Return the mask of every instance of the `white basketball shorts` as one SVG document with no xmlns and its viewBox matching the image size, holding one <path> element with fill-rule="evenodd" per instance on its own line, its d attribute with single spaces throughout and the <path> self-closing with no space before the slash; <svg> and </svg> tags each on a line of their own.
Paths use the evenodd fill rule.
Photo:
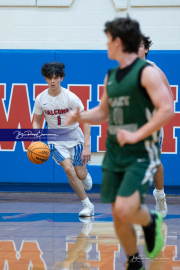
<svg viewBox="0 0 180 270">
<path fill-rule="evenodd" d="M 83 163 L 81 163 L 81 156 L 83 149 L 83 145 L 82 143 L 78 144 L 75 146 L 71 148 L 68 148 L 55 142 L 54 144 L 50 144 L 48 145 L 50 149 L 52 156 L 52 157 L 59 166 L 61 162 L 68 158 L 70 158 L 73 165 L 74 166 L 83 166 Z"/>
</svg>

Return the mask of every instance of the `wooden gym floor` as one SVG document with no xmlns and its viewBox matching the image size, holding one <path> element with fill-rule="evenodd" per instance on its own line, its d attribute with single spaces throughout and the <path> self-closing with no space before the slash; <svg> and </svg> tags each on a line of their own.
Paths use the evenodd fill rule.
<svg viewBox="0 0 180 270">
<path fill-rule="evenodd" d="M 82 205 L 76 195 L 72 194 L 42 193 L 0 193 L 0 270 L 35 270 L 54 269 L 59 270 L 63 268 L 81 270 L 124 270 L 124 265 L 126 257 L 122 248 L 115 234 L 113 226 L 110 205 L 101 204 L 99 194 L 88 194 L 95 207 L 95 218 L 79 219 L 78 214 L 82 209 Z M 165 243 L 162 251 L 155 260 L 149 261 L 146 257 L 144 251 L 144 238 L 140 226 L 135 226 L 137 235 L 137 240 L 140 253 L 147 270 L 167 270 L 180 269 L 180 213 L 179 209 L 180 201 L 180 196 L 167 196 L 168 210 L 168 215 L 164 220 L 162 228 Z M 153 210 L 155 202 L 153 196 L 147 196 L 146 202 L 149 208 Z"/>
</svg>

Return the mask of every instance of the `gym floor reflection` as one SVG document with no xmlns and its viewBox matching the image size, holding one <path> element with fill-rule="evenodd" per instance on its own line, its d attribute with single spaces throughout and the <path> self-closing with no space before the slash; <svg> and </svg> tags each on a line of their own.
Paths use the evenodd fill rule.
<svg viewBox="0 0 180 270">
<path fill-rule="evenodd" d="M 79 218 L 78 213 L 82 207 L 76 195 L 70 194 L 53 194 L 7 193 L 0 193 L 0 269 L 25 270 L 37 270 L 52 269 L 59 270 L 64 268 L 72 270 L 73 269 L 85 270 L 89 269 L 98 270 L 124 270 L 124 264 L 126 260 L 125 254 L 115 234 L 112 219 L 110 205 L 101 204 L 99 194 L 88 194 L 95 206 L 95 216 L 91 218 Z M 135 226 L 137 237 L 137 241 L 140 254 L 143 259 L 146 269 L 153 270 L 167 270 L 180 269 L 180 219 L 179 210 L 180 197 L 176 196 L 167 197 L 168 208 L 169 212 L 162 225 L 162 230 L 164 238 L 164 247 L 158 257 L 152 261 L 146 258 L 144 250 L 144 237 L 140 226 Z M 151 196 L 147 196 L 147 204 L 150 209 L 154 209 L 154 200 Z"/>
</svg>

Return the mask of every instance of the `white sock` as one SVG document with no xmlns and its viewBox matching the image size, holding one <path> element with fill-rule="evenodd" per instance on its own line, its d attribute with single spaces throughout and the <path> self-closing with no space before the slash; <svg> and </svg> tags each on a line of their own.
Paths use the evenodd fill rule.
<svg viewBox="0 0 180 270">
<path fill-rule="evenodd" d="M 83 205 L 86 204 L 87 205 L 91 204 L 91 203 L 88 197 L 86 199 L 82 200 L 81 201 Z"/>
<path fill-rule="evenodd" d="M 161 190 L 159 190 L 155 188 L 156 196 L 157 198 L 164 197 L 165 193 L 164 192 L 164 188 Z"/>
</svg>

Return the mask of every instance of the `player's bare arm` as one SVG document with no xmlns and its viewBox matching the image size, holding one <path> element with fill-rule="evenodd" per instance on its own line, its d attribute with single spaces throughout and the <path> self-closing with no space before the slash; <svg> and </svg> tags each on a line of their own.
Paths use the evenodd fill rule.
<svg viewBox="0 0 180 270">
<path fill-rule="evenodd" d="M 105 79 L 105 85 L 103 94 L 100 105 L 88 111 L 79 113 L 79 109 L 78 107 L 76 111 L 70 111 L 67 116 L 66 121 L 66 125 L 71 125 L 75 123 L 75 122 L 93 124 L 98 124 L 107 121 L 107 120 L 109 117 L 108 94 L 107 96 L 106 88 L 107 76 Z"/>
<path fill-rule="evenodd" d="M 40 129 L 40 125 L 42 117 L 42 115 L 38 115 L 34 113 L 33 125 L 33 129 Z"/>
<path fill-rule="evenodd" d="M 85 162 L 83 163 L 88 163 L 90 161 L 91 157 L 90 142 L 90 125 L 86 123 L 83 124 L 84 138 L 84 147 L 82 152 L 81 159 L 82 163 Z"/>
<path fill-rule="evenodd" d="M 157 131 L 169 121 L 174 115 L 174 106 L 172 98 L 170 92 L 168 88 L 163 81 L 159 72 L 152 67 L 149 66 L 143 69 L 141 80 L 141 84 L 146 90 L 153 104 L 157 110 L 149 122 L 140 128 L 135 132 L 131 132 L 123 130 L 119 130 L 117 136 L 118 141 L 121 146 L 127 143 L 130 144 L 134 144 L 142 140 Z"/>
<path fill-rule="evenodd" d="M 141 82 L 142 85 L 146 90 L 153 104 L 157 110 L 157 111 L 152 118 L 146 125 L 152 129 L 148 131 L 148 133 L 145 137 L 149 136 L 149 135 L 158 130 L 170 120 L 174 115 L 174 103 L 171 97 L 170 91 L 162 79 L 158 72 L 151 67 L 146 67 L 142 73 L 142 77 Z"/>
<path fill-rule="evenodd" d="M 163 71 L 154 63 L 153 62 L 153 67 L 157 70 L 158 70 L 161 75 L 161 77 L 163 81 L 167 87 L 170 93 L 173 100 L 174 100 L 174 97 L 170 86 L 167 78 Z"/>
</svg>

